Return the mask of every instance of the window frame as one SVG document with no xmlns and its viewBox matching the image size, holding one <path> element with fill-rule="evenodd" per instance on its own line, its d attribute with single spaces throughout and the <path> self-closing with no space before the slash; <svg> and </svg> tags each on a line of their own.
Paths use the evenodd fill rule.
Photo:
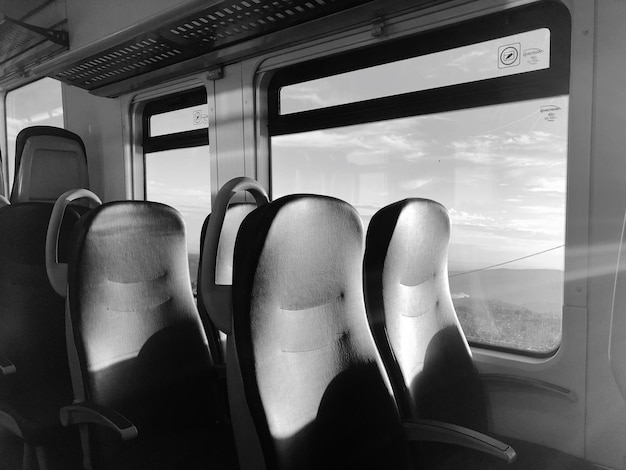
<svg viewBox="0 0 626 470">
<path fill-rule="evenodd" d="M 54 78 L 45 76 L 38 76 L 10 89 L 3 91 L 0 95 L 0 113 L 2 114 L 4 122 L 4 137 L 0 146 L 0 194 L 4 194 L 8 199 L 11 193 L 16 171 L 15 164 L 15 147 L 9 147 L 9 129 L 7 100 L 11 97 L 8 95 L 47 79 L 58 83 L 61 97 L 62 121 L 61 126 L 54 126 L 66 129 L 65 116 L 65 104 L 63 86 L 62 82 Z M 47 122 L 30 124 L 31 126 L 38 125 L 53 125 Z M 13 168 L 10 168 L 10 160 L 12 160 Z"/>
<path fill-rule="evenodd" d="M 144 168 L 145 166 L 145 154 L 168 150 L 193 147 L 205 145 L 209 145 L 208 127 L 199 129 L 156 136 L 151 136 L 151 129 L 150 118 L 155 115 L 208 103 L 207 91 L 205 87 L 197 87 L 192 89 L 170 95 L 147 102 L 143 108 L 142 113 L 142 139 L 144 158 Z"/>
<path fill-rule="evenodd" d="M 519 7 L 485 16 L 358 50 L 318 59 L 277 70 L 270 79 L 268 87 L 268 128 L 270 136 L 281 135 L 418 115 L 422 115 L 559 95 L 569 94 L 570 59 L 571 55 L 571 17 L 568 8 L 559 3 L 548 1 Z M 382 64 L 438 52 L 525 32 L 546 27 L 550 30 L 551 53 L 550 67 L 546 69 L 386 97 L 284 115 L 280 115 L 280 89 L 284 86 Z"/>
<path fill-rule="evenodd" d="M 569 9 L 560 2 L 546 0 L 509 9 L 378 44 L 274 70 L 267 84 L 267 128 L 269 137 L 368 123 L 406 117 L 423 115 L 565 95 L 570 95 L 570 86 L 572 47 L 571 41 L 572 19 Z M 539 29 L 546 28 L 550 31 L 550 67 L 545 69 L 447 86 L 282 115 L 280 113 L 280 91 L 282 87 L 391 62 L 443 51 Z M 537 352 L 478 342 L 469 343 L 473 347 L 535 359 L 547 359 L 555 356 L 564 343 L 562 338 L 554 350 Z M 567 227 L 569 191 L 565 192 L 566 230 L 564 244 L 568 247 Z M 563 304 L 566 306 L 567 260 L 565 260 L 563 291 Z M 270 143 L 269 176 L 271 189 L 271 147 Z M 566 181 L 570 180 L 569 151 Z M 563 335 L 563 317 L 561 317 L 561 330 Z"/>
</svg>

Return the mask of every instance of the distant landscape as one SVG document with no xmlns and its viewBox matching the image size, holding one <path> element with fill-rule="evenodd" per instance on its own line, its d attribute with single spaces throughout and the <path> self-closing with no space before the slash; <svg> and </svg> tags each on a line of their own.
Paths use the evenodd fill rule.
<svg viewBox="0 0 626 470">
<path fill-rule="evenodd" d="M 535 353 L 547 353 L 557 348 L 561 339 L 561 324 L 563 287 L 563 272 L 558 270 L 524 269 L 494 269 L 458 275 L 459 272 L 450 271 L 450 287 L 459 320 L 469 341 L 475 343 L 519 349 Z"/>
<path fill-rule="evenodd" d="M 467 338 L 472 343 L 519 349 L 533 353 L 548 353 L 557 348 L 561 340 L 561 321 L 563 298 L 563 272 L 558 270 L 536 269 L 493 269 L 463 274 L 457 271 L 450 271 L 450 288 L 457 315 Z M 189 254 L 189 264 L 193 290 L 195 294 L 197 287 L 198 254 Z"/>
</svg>

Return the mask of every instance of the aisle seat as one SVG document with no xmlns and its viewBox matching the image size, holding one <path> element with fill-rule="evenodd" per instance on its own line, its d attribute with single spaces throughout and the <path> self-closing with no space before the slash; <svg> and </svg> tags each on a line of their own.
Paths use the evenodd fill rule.
<svg viewBox="0 0 626 470">
<path fill-rule="evenodd" d="M 149 468 L 153 470 L 177 468 L 237 468 L 232 432 L 228 424 L 220 421 L 223 414 L 217 405 L 216 379 L 207 342 L 193 297 L 189 275 L 184 222 L 176 210 L 163 204 L 139 201 L 120 201 L 102 205 L 83 218 L 73 232 L 73 247 L 68 267 L 67 335 L 75 404 L 62 410 L 61 417 L 65 425 L 79 424 L 82 436 L 86 467 L 101 470 Z"/>
<path fill-rule="evenodd" d="M 11 203 L 34 201 L 54 202 L 66 191 L 70 189 L 85 188 L 89 189 L 89 180 L 85 147 L 81 138 L 73 132 L 60 128 L 49 126 L 33 126 L 20 130 L 16 140 L 15 173 L 12 191 L 9 199 Z"/>
</svg>

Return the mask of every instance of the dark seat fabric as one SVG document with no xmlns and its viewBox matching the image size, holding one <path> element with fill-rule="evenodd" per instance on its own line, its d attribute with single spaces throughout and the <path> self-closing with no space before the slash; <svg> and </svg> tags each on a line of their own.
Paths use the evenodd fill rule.
<svg viewBox="0 0 626 470">
<path fill-rule="evenodd" d="M 374 215 L 368 228 L 364 264 L 365 287 L 367 312 L 375 339 L 388 372 L 403 417 L 407 419 L 433 419 L 464 426 L 484 433 L 488 432 L 488 404 L 479 374 L 473 362 L 471 352 L 457 318 L 449 289 L 447 264 L 450 223 L 446 208 L 433 200 L 415 198 L 397 202 L 381 209 Z M 517 460 L 509 465 L 491 457 L 472 450 L 441 444 L 425 443 L 413 444 L 417 462 L 427 468 L 500 468 L 513 469 L 592 468 L 591 464 L 553 449 L 518 440 L 495 436 L 513 446 L 518 454 Z"/>
<path fill-rule="evenodd" d="M 89 443 L 88 454 L 94 469 L 179 468 L 199 468 L 215 464 L 215 468 L 237 468 L 231 428 L 218 420 L 223 414 L 218 406 L 215 376 L 207 343 L 192 294 L 188 268 L 184 223 L 179 213 L 170 207 L 156 203 L 131 201 L 104 204 L 83 218 L 73 233 L 73 246 L 68 269 L 68 302 L 71 325 L 69 352 L 73 359 L 72 376 L 76 398 L 80 401 L 88 400 L 115 410 L 130 420 L 138 429 L 139 437 L 124 442 L 109 429 L 93 425 L 83 431 Z"/>
<path fill-rule="evenodd" d="M 411 469 L 408 449 L 397 409 L 368 326 L 364 308 L 362 282 L 363 233 L 360 219 L 353 207 L 342 201 L 328 197 L 295 195 L 281 198 L 255 210 L 243 220 L 235 246 L 233 289 L 233 333 L 245 397 L 262 450 L 256 469 Z M 236 428 L 237 437 L 247 431 Z"/>
<path fill-rule="evenodd" d="M 10 198 L 11 203 L 35 201 L 55 202 L 58 197 L 69 189 L 89 188 L 86 153 L 84 143 L 78 135 L 65 129 L 49 126 L 33 126 L 21 130 L 16 138 L 15 175 Z"/>
<path fill-rule="evenodd" d="M 64 300 L 54 292 L 48 281 L 45 263 L 45 242 L 48 223 L 53 205 L 48 203 L 18 203 L 0 208 L 0 353 L 15 364 L 16 370 L 14 374 L 0 377 L 0 426 L 13 422 L 15 427 L 14 431 L 28 446 L 64 446 L 69 456 L 72 445 L 76 452 L 79 447 L 78 436 L 74 430 L 66 430 L 61 427 L 59 416 L 60 408 L 71 403 L 73 397 L 66 348 L 64 322 Z M 70 230 L 80 214 L 73 209 L 67 212 L 61 227 L 60 244 L 60 257 L 65 258 Z M 67 455 L 64 468 L 70 468 L 71 463 Z"/>
<path fill-rule="evenodd" d="M 242 221 L 250 212 L 256 208 L 256 204 L 250 203 L 235 203 L 228 206 L 220 235 L 216 264 L 215 281 L 222 285 L 232 285 L 233 255 L 236 236 Z M 225 349 L 220 337 L 218 329 L 212 321 L 205 305 L 201 288 L 198 288 L 197 295 L 198 308 L 209 342 L 215 363 L 225 364 Z M 200 253 L 198 271 L 198 286 L 202 285 L 202 272 L 203 264 L 207 262 L 205 258 L 204 247 L 207 229 L 211 215 L 209 213 L 203 224 L 200 237 Z"/>
</svg>

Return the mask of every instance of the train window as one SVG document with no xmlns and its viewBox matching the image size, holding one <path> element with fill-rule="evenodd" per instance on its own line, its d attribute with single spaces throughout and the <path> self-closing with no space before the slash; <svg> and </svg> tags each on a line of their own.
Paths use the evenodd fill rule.
<svg viewBox="0 0 626 470">
<path fill-rule="evenodd" d="M 11 91 L 6 96 L 6 118 L 7 132 L 9 188 L 12 187 L 14 174 L 15 152 L 16 137 L 21 130 L 27 127 L 38 125 L 46 125 L 60 127 L 64 126 L 61 82 L 50 78 L 44 78 Z"/>
<path fill-rule="evenodd" d="M 424 197 L 439 201 L 448 208 L 452 224 L 449 263 L 450 284 L 459 319 L 471 345 L 538 356 L 549 356 L 561 345 L 566 198 L 569 65 L 569 16 L 554 3 L 525 7 L 363 51 L 280 70 L 272 78 L 269 89 L 269 125 L 271 137 L 271 186 L 273 198 L 300 191 L 333 195 L 354 204 L 367 224 L 374 212 L 387 204 L 408 197 Z M 515 68 L 525 62 L 531 68 L 517 73 L 498 72 L 506 47 L 515 47 L 517 58 L 506 57 Z M 450 79 L 449 72 L 463 55 L 463 74 Z M 436 51 L 424 49 L 424 44 L 439 45 Z M 473 37 L 474 43 L 458 43 Z M 429 83 L 430 76 L 442 78 Z M 409 67 L 407 60 L 419 65 Z"/>
<path fill-rule="evenodd" d="M 196 290 L 196 280 L 199 255 L 199 241 L 201 229 L 204 219 L 211 209 L 209 146 L 208 139 L 208 109 L 206 92 L 203 88 L 157 100 L 146 104 L 143 113 L 143 138 L 145 181 L 145 199 L 159 202 L 172 206 L 181 212 L 186 224 L 190 272 L 194 294 Z"/>
<path fill-rule="evenodd" d="M 422 90 L 432 89 L 452 85 L 548 68 L 550 53 L 550 31 L 546 28 L 536 30 L 434 53 L 405 59 L 282 87 L 280 91 L 280 111 L 281 115 L 396 95 Z M 365 74 L 369 79 L 361 83 L 360 81 Z M 354 82 L 359 82 L 360 86 L 355 87 Z"/>
</svg>

